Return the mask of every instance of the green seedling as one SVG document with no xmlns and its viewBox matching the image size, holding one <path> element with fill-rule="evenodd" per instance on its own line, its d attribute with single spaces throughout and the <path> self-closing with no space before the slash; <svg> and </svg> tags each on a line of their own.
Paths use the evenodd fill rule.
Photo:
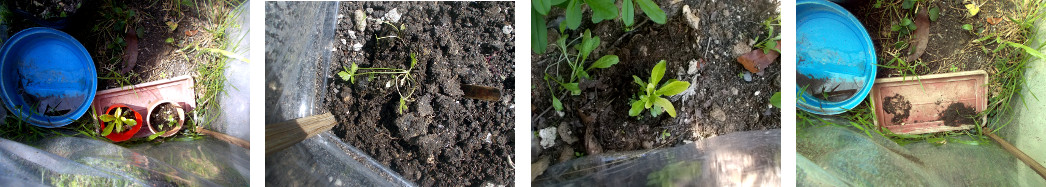
<svg viewBox="0 0 1046 187">
<path fill-rule="evenodd" d="M 123 111 L 121 107 L 116 109 L 114 115 L 106 114 L 99 117 L 103 122 L 110 123 L 103 129 L 102 136 L 107 136 L 113 132 L 120 133 L 129 129 L 137 124 L 136 120 L 123 117 L 128 113 L 123 113 L 131 111 Z"/>
<path fill-rule="evenodd" d="M 769 100 L 771 105 L 777 108 L 781 108 L 781 92 L 775 92 Z"/>
<path fill-rule="evenodd" d="M 674 79 L 669 80 L 659 88 L 656 87 L 662 78 L 666 70 L 666 60 L 661 60 L 652 70 L 649 82 L 644 82 L 638 77 L 633 75 L 634 80 L 644 91 L 639 94 L 639 99 L 632 101 L 629 113 L 630 116 L 637 116 L 646 109 L 651 109 L 651 116 L 656 117 L 662 112 L 666 112 L 672 117 L 676 117 L 676 112 L 673 105 L 666 99 L 660 96 L 670 96 L 678 94 L 686 90 L 690 87 L 690 83 L 686 81 L 678 81 Z"/>
<path fill-rule="evenodd" d="M 774 36 L 775 32 L 774 26 L 780 25 L 780 16 L 775 16 L 763 21 L 762 24 L 767 30 L 767 35 L 765 39 L 760 42 L 759 37 L 756 38 L 756 41 L 759 41 L 754 47 L 762 49 L 765 54 L 769 54 L 769 51 L 775 51 L 779 53 L 781 52 L 777 48 L 777 41 L 780 41 L 781 36 Z"/>
<path fill-rule="evenodd" d="M 591 19 L 591 23 L 599 23 L 605 20 L 611 20 L 620 17 L 626 30 L 632 30 L 635 23 L 634 14 L 635 6 L 638 6 L 653 22 L 664 25 L 667 21 L 666 13 L 652 0 L 624 0 L 620 3 L 621 7 L 616 7 L 615 0 L 533 0 L 531 17 L 532 49 L 534 53 L 545 53 L 548 44 L 547 41 L 548 37 L 545 17 L 549 14 L 553 7 L 565 8 L 564 13 L 565 20 L 560 23 L 560 31 L 562 32 L 567 29 L 575 30 L 581 25 L 583 16 L 583 6 L 587 5 L 592 12 Z"/>
<path fill-rule="evenodd" d="M 583 79 L 590 79 L 589 72 L 594 69 L 603 69 L 611 67 L 619 62 L 618 56 L 614 55 L 607 55 L 601 57 L 586 68 L 584 63 L 586 62 L 590 55 L 600 44 L 600 37 L 596 36 L 592 36 L 590 31 L 587 29 L 581 38 L 581 43 L 573 46 L 578 51 L 577 55 L 570 56 L 565 37 L 562 37 L 557 40 L 557 44 L 560 48 L 563 55 L 560 60 L 566 62 L 570 69 L 570 73 L 569 77 L 565 78 L 558 76 L 554 76 L 548 72 L 554 67 L 558 66 L 562 62 L 558 61 L 545 69 L 546 74 L 544 79 L 551 93 L 553 93 L 557 93 L 555 88 L 551 85 L 552 81 L 559 85 L 559 88 L 569 91 L 571 95 L 580 95 L 581 91 L 579 87 L 579 82 Z M 562 111 L 562 101 L 554 94 L 552 94 L 552 101 L 553 107 L 558 111 Z M 572 56 L 574 60 L 570 60 Z"/>
<path fill-rule="evenodd" d="M 354 61 L 350 68 L 343 67 L 343 71 L 338 72 L 338 76 L 343 80 L 354 84 L 357 79 L 356 76 L 360 76 L 362 75 L 370 77 L 377 75 L 387 75 L 392 77 L 393 79 L 386 83 L 386 87 L 396 86 L 397 93 L 400 97 L 398 111 L 401 115 L 407 109 L 406 102 L 413 101 L 412 96 L 416 89 L 416 80 L 412 74 L 417 63 L 416 54 L 411 52 L 411 61 L 410 65 L 407 69 L 393 68 L 360 68 Z"/>
<path fill-rule="evenodd" d="M 394 32 L 394 35 L 390 35 L 381 37 L 376 37 L 376 40 L 378 40 L 390 38 L 398 38 L 396 39 L 402 38 L 402 31 L 405 30 L 405 24 L 401 24 L 401 25 L 397 27 L 397 26 L 388 21 L 385 21 L 383 22 L 386 27 L 391 27 Z"/>
</svg>

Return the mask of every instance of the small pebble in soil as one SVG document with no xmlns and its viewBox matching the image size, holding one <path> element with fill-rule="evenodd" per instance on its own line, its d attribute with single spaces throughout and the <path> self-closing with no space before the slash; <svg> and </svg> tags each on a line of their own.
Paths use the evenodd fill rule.
<svg viewBox="0 0 1046 187">
<path fill-rule="evenodd" d="M 541 137 L 541 141 L 540 143 L 543 148 L 547 149 L 555 145 L 555 141 L 557 134 L 557 132 L 556 127 L 547 127 L 549 128 L 541 129 L 539 132 L 539 137 Z"/>
<path fill-rule="evenodd" d="M 363 45 L 359 43 L 356 43 L 352 45 L 353 52 L 354 51 L 361 51 L 363 46 Z"/>
<path fill-rule="evenodd" d="M 361 10 L 356 10 L 355 12 L 354 23 L 356 27 L 356 28 L 359 32 L 363 32 L 366 27 L 367 23 L 366 22 L 366 14 Z M 370 10 L 372 9 L 368 8 L 368 12 L 372 11 Z"/>
<path fill-rule="evenodd" d="M 513 27 L 511 25 L 507 25 L 503 27 L 503 33 L 506 34 L 511 34 L 513 31 Z"/>
<path fill-rule="evenodd" d="M 488 132 L 485 137 L 484 140 L 487 144 L 491 144 L 492 143 L 491 138 L 491 133 Z"/>
<path fill-rule="evenodd" d="M 561 123 L 559 127 L 557 128 L 559 137 L 560 137 L 568 144 L 572 144 L 577 141 L 578 141 L 578 138 L 574 136 L 573 135 L 571 130 L 569 124 L 565 123 Z"/>
<path fill-rule="evenodd" d="M 756 96 L 757 96 L 762 92 L 758 91 L 757 91 L 753 94 Z"/>
<path fill-rule="evenodd" d="M 743 73 L 743 77 L 746 82 L 751 82 L 752 80 L 752 76 L 750 72 L 748 71 L 744 71 Z"/>
<path fill-rule="evenodd" d="M 696 74 L 698 69 L 698 60 L 694 59 L 691 59 L 689 62 L 689 64 L 687 72 L 689 74 Z"/>
<path fill-rule="evenodd" d="M 384 18 L 389 21 L 394 23 L 398 23 L 401 17 L 401 14 L 396 10 L 398 10 L 397 8 L 393 8 L 393 9 L 386 13 Z"/>
<path fill-rule="evenodd" d="M 735 87 L 731 87 L 731 91 L 732 95 L 737 95 L 739 92 L 739 90 Z"/>
<path fill-rule="evenodd" d="M 720 109 L 717 107 L 718 108 L 713 108 L 713 110 L 711 114 L 711 117 L 718 121 L 722 122 L 726 120 L 726 116 L 724 112 Z"/>
<path fill-rule="evenodd" d="M 340 39 L 341 43 L 344 45 L 348 44 L 346 43 L 348 42 L 344 39 Z"/>
<path fill-rule="evenodd" d="M 348 35 L 350 38 L 351 39 L 356 39 L 356 32 L 351 30 L 347 31 Z"/>
</svg>

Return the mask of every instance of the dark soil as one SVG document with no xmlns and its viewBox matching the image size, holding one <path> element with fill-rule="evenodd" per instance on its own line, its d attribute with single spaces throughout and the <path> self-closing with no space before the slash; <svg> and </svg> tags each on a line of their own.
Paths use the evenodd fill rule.
<svg viewBox="0 0 1046 187">
<path fill-rule="evenodd" d="M 912 109 L 912 105 L 910 103 L 905 97 L 898 94 L 893 95 L 895 96 L 886 97 L 883 103 L 883 110 L 888 114 L 892 114 L 894 115 L 891 121 L 894 125 L 895 124 L 901 125 L 910 115 L 910 110 Z"/>
<path fill-rule="evenodd" d="M 1003 18 L 1012 14 L 1015 7 L 1010 1 L 985 1 L 980 12 L 976 16 L 970 17 L 963 1 L 942 0 L 918 3 L 920 10 L 933 6 L 939 7 L 941 11 L 939 20 L 930 22 L 929 39 L 926 50 L 915 69 L 915 73 L 920 75 L 977 70 L 986 70 L 991 78 L 995 74 L 994 63 L 1003 55 L 985 53 L 981 46 L 989 50 L 995 49 L 999 44 L 994 43 L 985 45 L 972 41 L 981 37 L 970 31 L 962 29 L 962 25 L 967 24 L 973 25 L 976 31 L 985 34 L 992 32 L 1005 33 L 1009 29 L 1015 29 L 1016 25 L 1005 21 L 995 24 L 990 24 L 986 20 L 990 18 Z M 898 32 L 891 32 L 891 25 L 901 21 L 900 14 L 909 13 L 909 19 L 915 21 L 915 12 L 901 9 L 900 0 L 896 0 L 898 13 L 894 13 L 886 7 L 894 1 L 883 1 L 883 8 L 873 8 L 875 1 L 865 1 L 857 3 L 844 4 L 845 8 L 853 13 L 868 31 L 875 45 L 879 64 L 885 64 L 895 57 L 891 53 L 897 54 L 899 59 L 906 59 L 910 53 L 907 47 L 899 48 L 894 45 L 899 41 L 909 41 L 910 46 L 914 44 L 909 37 L 897 38 Z M 902 76 L 900 72 L 895 69 L 880 67 L 877 72 L 877 78 Z M 1019 33 L 1008 33 L 1000 37 L 1011 41 L 1015 39 L 1010 37 Z"/>
<path fill-rule="evenodd" d="M 975 124 L 975 118 L 978 112 L 971 106 L 967 106 L 963 103 L 956 102 L 949 105 L 945 111 L 941 111 L 939 120 L 943 121 L 945 125 L 949 126 L 956 127 L 966 124 Z"/>
<path fill-rule="evenodd" d="M 154 130 L 158 132 L 162 131 L 166 131 L 172 128 L 178 124 L 171 125 L 167 125 L 173 122 L 176 123 L 180 120 L 180 115 L 179 117 L 177 113 L 176 108 L 173 104 L 168 103 L 164 103 L 157 106 L 152 112 L 150 116 L 150 124 Z M 169 116 L 172 120 L 168 120 Z"/>
<path fill-rule="evenodd" d="M 34 17 L 38 21 L 42 21 L 57 22 L 61 19 L 66 18 L 75 14 L 82 4 L 83 0 L 14 0 L 9 2 L 14 9 L 13 12 L 21 15 Z"/>
<path fill-rule="evenodd" d="M 514 33 L 503 33 L 504 27 L 513 25 L 514 4 L 510 2 L 341 2 L 339 10 L 339 17 L 330 72 L 318 72 L 326 78 L 330 91 L 326 93 L 326 105 L 340 124 L 334 128 L 334 133 L 349 144 L 355 146 L 408 179 L 423 186 L 476 186 L 488 183 L 507 185 L 512 184 L 514 172 L 510 160 L 515 158 L 513 146 L 513 112 L 514 72 L 513 67 Z M 408 109 L 402 114 L 398 114 L 400 97 L 396 89 L 409 90 L 409 86 L 387 85 L 391 76 L 359 77 L 354 85 L 334 75 L 355 62 L 362 68 L 409 68 L 411 52 L 417 54 L 417 65 L 412 73 L 417 80 L 416 91 L 406 103 Z M 396 25 L 405 24 L 402 33 L 393 32 L 392 27 L 370 20 L 363 31 L 357 30 L 354 18 L 357 11 L 364 12 L 368 19 L 382 19 L 394 9 L 403 16 Z M 470 89 L 466 85 L 485 86 L 496 90 Z M 493 101 L 466 98 L 465 95 L 477 95 Z M 353 51 L 352 44 L 362 43 L 362 51 Z M 379 40 L 375 38 L 397 34 L 399 37 Z M 480 93 L 465 93 L 474 90 Z"/>
<path fill-rule="evenodd" d="M 765 38 L 768 32 L 760 23 L 778 14 L 776 1 L 684 1 L 673 4 L 669 1 L 656 1 L 669 17 L 665 25 L 654 23 L 641 13 L 636 13 L 637 30 L 625 32 L 620 21 L 615 20 L 592 24 L 590 20 L 591 12 L 586 9 L 581 27 L 567 31 L 568 35 L 559 36 L 558 29 L 549 29 L 549 50 L 544 54 L 532 54 L 532 132 L 555 126 L 559 132 L 554 146 L 542 150 L 531 158 L 551 157 L 553 164 L 573 159 L 576 153 L 588 155 L 604 152 L 617 152 L 668 147 L 732 132 L 780 128 L 780 111 L 769 104 L 770 97 L 780 90 L 780 64 L 779 59 L 763 71 L 761 75 L 751 74 L 751 82 L 742 77 L 748 71 L 735 59 L 743 54 L 734 51 L 751 52 L 756 37 Z M 545 71 L 561 55 L 554 43 L 557 37 L 569 37 L 568 42 L 581 35 L 586 29 L 591 29 L 593 35 L 601 37 L 602 43 L 590 56 L 586 66 L 602 55 L 618 55 L 621 62 L 609 68 L 589 71 L 592 79 L 580 81 L 581 95 L 577 96 L 561 93 L 556 93 L 563 103 L 564 111 L 558 112 L 552 109 L 550 92 L 543 77 L 546 73 L 555 74 L 565 72 Z M 630 100 L 641 90 L 633 81 L 632 75 L 647 80 L 655 64 L 661 60 L 667 60 L 667 69 L 663 80 L 674 79 L 691 82 L 691 88 L 678 95 L 665 97 L 671 101 L 678 113 L 676 119 L 665 115 L 651 118 L 647 109 L 640 119 L 628 115 Z M 701 20 L 698 29 L 691 28 L 682 14 L 683 4 L 689 5 Z M 554 8 L 546 19 L 552 24 L 564 14 L 562 8 Z M 568 143 L 562 139 L 579 140 Z M 558 69 L 569 69 L 564 65 Z"/>
</svg>

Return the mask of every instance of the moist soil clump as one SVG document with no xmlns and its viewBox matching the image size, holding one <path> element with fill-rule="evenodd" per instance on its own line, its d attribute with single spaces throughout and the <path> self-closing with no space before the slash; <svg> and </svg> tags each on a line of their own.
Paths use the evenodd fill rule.
<svg viewBox="0 0 1046 187">
<path fill-rule="evenodd" d="M 579 155 L 590 155 L 606 152 L 618 152 L 668 147 L 732 132 L 780 128 L 780 110 L 770 105 L 769 98 L 780 90 L 781 62 L 777 60 L 759 74 L 750 73 L 736 60 L 740 55 L 733 51 L 737 45 L 744 53 L 752 50 L 756 37 L 765 38 L 769 32 L 759 23 L 777 15 L 778 1 L 656 1 L 669 17 L 664 25 L 654 23 L 640 13 L 636 13 L 637 27 L 632 31 L 624 31 L 622 21 L 614 20 L 593 24 L 589 21 L 590 11 L 585 11 L 581 26 L 576 30 L 567 30 L 567 34 L 560 35 L 556 26 L 549 29 L 549 46 L 545 54 L 532 54 L 531 80 L 532 84 L 532 133 L 554 126 L 560 132 L 554 146 L 540 150 L 539 154 L 531 155 L 535 160 L 545 157 L 551 158 L 551 165 L 575 158 Z M 566 41 L 572 41 L 586 30 L 590 29 L 593 36 L 601 37 L 602 42 L 589 56 L 587 66 L 600 56 L 618 55 L 621 62 L 608 68 L 588 71 L 591 78 L 579 81 L 580 95 L 555 93 L 562 102 L 564 111 L 556 111 L 552 106 L 552 96 L 543 77 L 547 73 L 557 73 L 554 67 L 546 73 L 546 68 L 563 55 L 555 44 L 558 37 L 569 37 Z M 652 118 L 646 109 L 639 118 L 629 116 L 630 102 L 641 89 L 633 81 L 633 75 L 648 80 L 652 68 L 661 60 L 667 60 L 667 70 L 662 81 L 672 79 L 691 82 L 691 88 L 677 95 L 665 97 L 675 106 L 677 117 L 673 118 L 665 114 Z M 692 28 L 681 11 L 685 4 L 701 19 L 698 29 Z M 564 12 L 558 8 L 552 10 L 546 18 L 550 24 L 558 24 L 557 20 Z M 569 69 L 563 64 L 558 73 L 569 75 Z M 744 79 L 746 73 L 751 79 Z"/>
<path fill-rule="evenodd" d="M 956 127 L 966 124 L 970 124 L 971 125 L 975 124 L 975 117 L 977 114 L 976 110 L 972 106 L 968 106 L 963 103 L 956 102 L 951 104 L 943 111 L 939 115 L 940 116 L 939 120 L 943 121 L 945 125 L 949 126 Z"/>
<path fill-rule="evenodd" d="M 891 122 L 896 125 L 901 125 L 910 115 L 910 110 L 912 109 L 912 105 L 910 103 L 905 97 L 898 94 L 894 94 L 896 95 L 884 98 L 883 106 L 883 110 L 888 114 L 895 115 L 891 118 Z"/>
<path fill-rule="evenodd" d="M 333 44 L 332 61 L 328 72 L 318 72 L 319 76 L 326 77 L 329 90 L 324 104 L 340 123 L 332 131 L 348 144 L 357 147 L 404 177 L 422 186 L 477 186 L 485 184 L 511 185 L 513 178 L 513 112 L 514 72 L 513 67 L 514 35 L 513 26 L 514 4 L 510 2 L 341 2 Z M 418 61 L 411 74 L 416 81 L 414 93 L 408 97 L 409 84 L 401 85 L 387 75 L 357 76 L 355 83 L 343 80 L 336 74 L 355 63 L 361 68 L 395 68 L 408 69 L 413 53 Z M 406 109 L 400 113 L 400 94 L 406 97 Z M 472 93 L 468 90 L 482 90 L 482 93 Z M 477 100 L 466 95 L 480 95 Z"/>
<path fill-rule="evenodd" d="M 171 125 L 172 121 L 175 123 L 180 120 L 174 105 L 169 103 L 158 105 L 150 115 L 150 126 L 158 132 L 165 131 L 169 130 L 177 124 Z"/>
</svg>

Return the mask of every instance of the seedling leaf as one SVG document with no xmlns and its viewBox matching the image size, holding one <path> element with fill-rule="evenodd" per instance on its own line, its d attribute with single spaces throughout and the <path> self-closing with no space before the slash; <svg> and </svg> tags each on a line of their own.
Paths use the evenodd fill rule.
<svg viewBox="0 0 1046 187">
<path fill-rule="evenodd" d="M 553 96 L 552 98 L 552 102 L 553 106 L 556 111 L 562 111 L 563 109 L 562 103 L 561 102 L 557 97 Z"/>
<path fill-rule="evenodd" d="M 618 15 L 618 11 L 614 4 L 615 0 L 584 0 L 585 3 L 591 8 L 592 12 L 592 23 L 598 23 L 604 20 L 610 20 L 616 18 Z"/>
<path fill-rule="evenodd" d="M 546 23 L 543 16 L 541 16 L 536 10 L 532 11 L 531 28 L 533 35 L 531 42 L 532 44 L 532 49 L 535 53 L 540 54 L 544 53 L 547 48 L 548 43 L 547 38 L 547 34 Z"/>
<path fill-rule="evenodd" d="M 676 117 L 676 110 L 675 112 L 674 107 L 668 99 L 658 97 L 656 101 L 655 99 L 655 106 L 659 106 L 672 117 Z"/>
<path fill-rule="evenodd" d="M 592 51 L 600 44 L 600 39 L 598 36 L 592 37 L 591 34 L 590 30 L 586 30 L 583 36 L 583 40 L 579 50 L 580 50 L 580 54 L 582 55 L 582 59 L 587 59 L 587 58 Z"/>
<path fill-rule="evenodd" d="M 637 3 L 642 11 L 654 22 L 660 24 L 666 24 L 666 14 L 656 3 L 651 0 L 635 0 L 635 3 Z"/>
<path fill-rule="evenodd" d="M 690 84 L 689 82 L 679 81 L 674 81 L 662 87 L 655 92 L 655 95 L 661 95 L 670 96 L 678 94 L 684 91 L 689 88 Z"/>
<path fill-rule="evenodd" d="M 647 85 L 647 83 L 646 83 L 636 76 L 634 75 L 633 74 L 634 82 L 637 84 L 641 87 L 643 87 Z"/>
<path fill-rule="evenodd" d="M 662 60 L 652 69 L 651 73 L 650 84 L 655 84 L 659 83 L 663 76 L 666 70 L 666 60 Z"/>
<path fill-rule="evenodd" d="M 780 92 L 776 92 L 770 99 L 770 104 L 774 106 L 774 107 L 781 108 L 781 94 Z"/>
<path fill-rule="evenodd" d="M 937 21 L 938 17 L 939 19 L 940 8 L 935 6 L 929 9 L 929 19 L 932 21 Z"/>
<path fill-rule="evenodd" d="M 615 55 L 607 55 L 602 57 L 590 66 L 588 69 L 599 68 L 607 68 L 618 63 L 619 61 L 619 57 Z"/>
<path fill-rule="evenodd" d="M 571 93 L 571 95 L 580 95 L 580 90 L 578 86 L 578 83 L 560 83 L 561 86 L 565 89 L 569 90 Z"/>
<path fill-rule="evenodd" d="M 963 26 L 962 24 L 962 29 L 969 31 L 972 31 L 973 27 L 971 24 L 964 24 Z"/>
<path fill-rule="evenodd" d="M 629 115 L 632 116 L 637 116 L 642 112 L 644 108 L 642 100 L 636 100 L 631 103 L 631 108 L 629 111 Z"/>
<path fill-rule="evenodd" d="M 582 11 L 581 7 L 580 0 L 569 0 L 566 10 L 566 18 L 564 22 L 568 28 L 573 29 L 577 29 L 580 25 L 582 17 Z"/>
<path fill-rule="evenodd" d="M 349 72 L 344 71 L 340 71 L 338 74 L 338 75 L 341 79 L 345 81 L 349 81 L 351 77 L 348 73 Z"/>
<path fill-rule="evenodd" d="M 634 25 L 634 8 L 633 1 L 631 0 L 624 0 L 622 4 L 621 11 L 621 18 L 626 27 L 630 27 Z"/>
<path fill-rule="evenodd" d="M 532 0 L 532 3 L 535 11 L 541 15 L 547 15 L 552 6 L 550 0 Z"/>
</svg>

